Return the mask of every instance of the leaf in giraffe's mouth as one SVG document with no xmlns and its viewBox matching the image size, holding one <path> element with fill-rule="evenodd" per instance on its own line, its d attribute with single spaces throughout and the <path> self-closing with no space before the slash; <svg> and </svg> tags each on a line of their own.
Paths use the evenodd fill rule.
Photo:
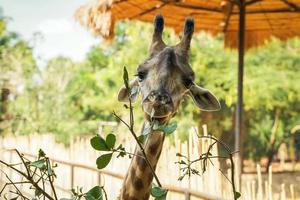
<svg viewBox="0 0 300 200">
<path fill-rule="evenodd" d="M 171 123 L 164 124 L 157 122 L 159 121 L 154 121 L 153 128 L 153 130 L 161 131 L 168 135 L 174 132 L 177 128 L 177 123 L 176 121 L 172 121 Z"/>
</svg>

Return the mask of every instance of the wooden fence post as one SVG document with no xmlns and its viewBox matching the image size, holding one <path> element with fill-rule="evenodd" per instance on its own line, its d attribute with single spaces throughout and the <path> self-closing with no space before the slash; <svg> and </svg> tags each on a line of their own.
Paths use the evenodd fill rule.
<svg viewBox="0 0 300 200">
<path fill-rule="evenodd" d="M 189 191 L 186 191 L 185 194 L 185 200 L 190 200 L 190 195 Z"/>
<path fill-rule="evenodd" d="M 71 184 L 71 189 L 75 188 L 74 187 L 74 166 L 72 165 L 70 165 L 71 169 L 70 167 L 70 178 L 71 182 L 70 180 Z"/>
<path fill-rule="evenodd" d="M 101 186 L 101 172 L 99 170 L 98 175 L 98 185 Z"/>
</svg>

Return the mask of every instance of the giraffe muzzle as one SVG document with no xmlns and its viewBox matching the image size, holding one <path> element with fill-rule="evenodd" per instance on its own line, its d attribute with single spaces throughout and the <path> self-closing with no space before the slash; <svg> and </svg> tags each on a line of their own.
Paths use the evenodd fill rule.
<svg viewBox="0 0 300 200">
<path fill-rule="evenodd" d="M 161 91 L 153 91 L 143 100 L 142 105 L 144 112 L 145 112 L 150 116 L 157 118 L 162 118 L 167 116 L 174 112 L 174 105 L 172 99 L 168 93 Z"/>
</svg>

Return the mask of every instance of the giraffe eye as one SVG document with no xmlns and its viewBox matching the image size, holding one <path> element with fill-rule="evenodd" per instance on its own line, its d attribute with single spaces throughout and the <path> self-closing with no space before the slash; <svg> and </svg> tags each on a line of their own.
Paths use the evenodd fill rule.
<svg viewBox="0 0 300 200">
<path fill-rule="evenodd" d="M 145 79 L 146 75 L 146 73 L 144 72 L 139 72 L 135 75 L 138 77 L 138 81 L 141 82 Z"/>
<path fill-rule="evenodd" d="M 187 89 L 190 88 L 191 85 L 193 85 L 193 81 L 189 78 L 183 78 L 183 83 L 184 85 Z"/>
</svg>

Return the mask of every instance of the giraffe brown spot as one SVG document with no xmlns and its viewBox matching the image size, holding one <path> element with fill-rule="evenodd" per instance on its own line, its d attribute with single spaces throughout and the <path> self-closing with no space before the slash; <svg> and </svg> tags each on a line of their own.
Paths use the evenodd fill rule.
<svg viewBox="0 0 300 200">
<path fill-rule="evenodd" d="M 136 190 L 141 190 L 144 186 L 143 182 L 141 178 L 136 177 L 133 181 L 133 185 Z"/>
<path fill-rule="evenodd" d="M 161 142 L 160 140 L 157 140 L 155 143 L 150 145 L 149 150 L 150 154 L 155 155 L 157 152 L 159 146 Z"/>
<path fill-rule="evenodd" d="M 142 179 L 136 176 L 136 173 L 134 167 L 133 169 L 132 167 L 130 176 L 131 178 L 131 182 L 134 188 L 135 189 L 139 191 L 140 190 L 144 187 L 144 185 Z"/>
<path fill-rule="evenodd" d="M 153 175 L 151 171 L 148 175 L 148 184 L 150 185 L 151 184 L 153 179 Z"/>
<path fill-rule="evenodd" d="M 136 159 L 137 164 L 140 170 L 143 171 L 146 169 L 147 165 L 147 164 L 144 158 L 139 156 L 137 156 Z"/>
</svg>

